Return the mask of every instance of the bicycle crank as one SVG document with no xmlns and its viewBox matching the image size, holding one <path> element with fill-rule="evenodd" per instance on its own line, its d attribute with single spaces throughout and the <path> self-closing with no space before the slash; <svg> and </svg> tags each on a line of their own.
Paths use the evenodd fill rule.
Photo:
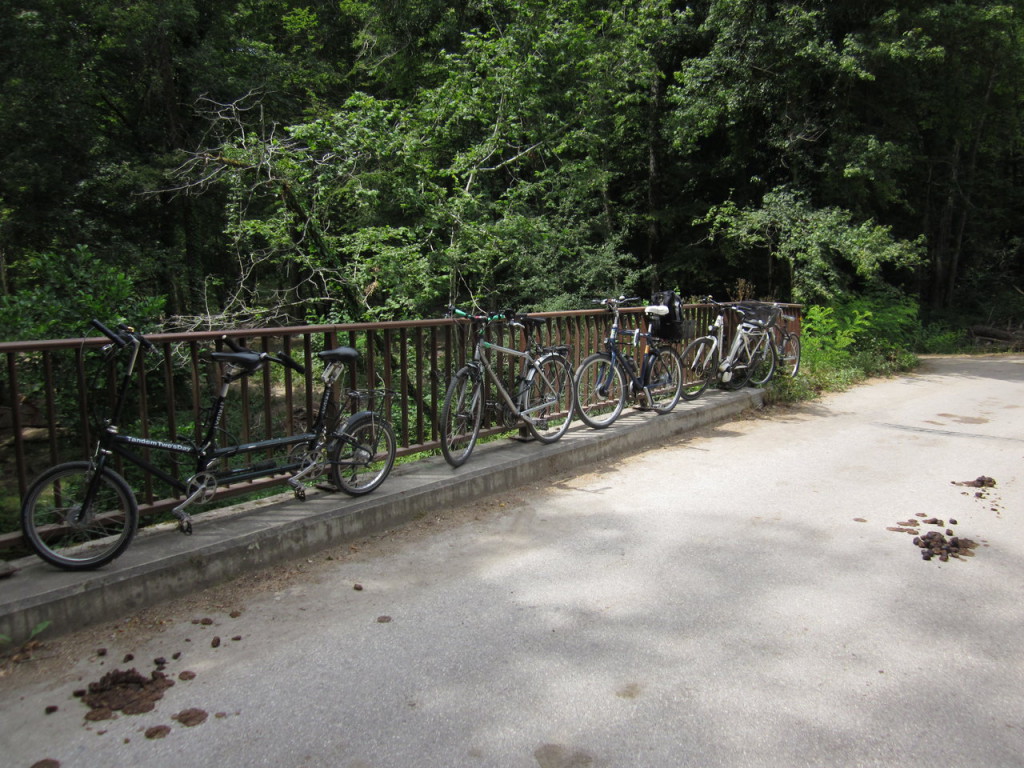
<svg viewBox="0 0 1024 768">
<path fill-rule="evenodd" d="M 193 503 L 206 504 L 213 498 L 216 493 L 218 485 L 217 479 L 212 473 L 206 472 L 202 472 L 192 477 L 188 482 L 186 488 L 187 499 L 179 507 L 180 509 Z"/>
</svg>

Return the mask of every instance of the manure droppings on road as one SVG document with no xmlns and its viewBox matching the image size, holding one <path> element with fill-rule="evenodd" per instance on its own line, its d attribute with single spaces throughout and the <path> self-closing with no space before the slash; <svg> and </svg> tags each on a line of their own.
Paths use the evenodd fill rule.
<svg viewBox="0 0 1024 768">
<path fill-rule="evenodd" d="M 187 682 L 196 679 L 196 673 L 189 669 L 171 671 L 167 668 L 183 660 L 183 652 L 177 650 L 169 656 L 157 656 L 153 661 L 154 669 L 148 674 L 135 667 L 111 670 L 86 686 L 72 691 L 72 697 L 81 701 L 88 709 L 84 717 L 83 725 L 90 730 L 97 723 L 116 720 L 123 715 L 138 715 L 154 712 L 166 691 L 180 681 Z M 206 723 L 210 716 L 206 710 L 196 707 L 189 707 L 169 716 L 171 720 L 186 730 Z M 138 730 L 149 740 L 164 739 L 172 734 L 172 726 L 167 724 L 144 724 Z M 107 647 L 94 650 L 93 660 L 101 665 L 110 657 Z M 206 617 L 192 620 L 193 625 L 204 628 L 217 626 L 214 619 Z M 121 657 L 124 665 L 136 660 L 136 653 L 126 653 Z M 46 714 L 52 715 L 62 710 L 57 704 L 45 707 Z M 58 762 L 45 759 L 37 762 L 37 766 L 59 766 Z M 219 636 L 214 636 L 209 646 L 215 649 L 223 645 Z M 213 717 L 220 720 L 229 717 L 226 712 L 216 712 Z M 232 611 L 229 615 L 233 620 L 241 615 L 241 611 Z M 241 634 L 230 637 L 233 642 L 242 641 Z M 108 734 L 108 730 L 105 726 L 97 735 Z M 124 743 L 130 743 L 131 739 L 125 736 Z"/>
<path fill-rule="evenodd" d="M 942 562 L 947 562 L 950 558 L 961 559 L 974 556 L 974 551 L 979 545 L 974 540 L 956 535 L 953 528 L 958 522 L 956 518 L 943 519 L 934 517 L 925 517 L 923 513 L 917 513 L 918 518 L 899 522 L 894 526 L 887 527 L 887 530 L 894 532 L 912 534 L 914 546 L 918 548 L 923 560 L 928 561 L 934 558 Z M 921 526 L 935 526 L 933 530 L 924 530 Z"/>
<path fill-rule="evenodd" d="M 958 524 L 958 519 L 951 517 L 947 520 L 936 517 L 929 517 L 924 513 L 917 513 L 916 518 L 898 522 L 894 525 L 886 527 L 889 531 L 914 535 L 913 544 L 920 552 L 921 558 L 926 561 L 935 559 L 941 562 L 947 562 L 950 558 L 961 559 L 975 556 L 974 550 L 981 546 L 977 541 L 957 535 L 953 527 Z M 993 490 L 997 484 L 995 479 L 982 475 L 972 480 L 960 481 L 951 481 L 951 485 L 979 489 L 973 494 L 974 498 L 989 505 L 990 510 L 996 512 L 996 517 L 1001 518 L 1002 509 L 999 500 L 992 498 Z M 934 530 L 924 530 L 922 526 L 934 526 Z M 859 522 L 867 522 L 862 518 L 854 518 Z M 970 495 L 970 491 L 963 491 L 964 496 Z"/>
<path fill-rule="evenodd" d="M 163 696 L 165 690 L 175 684 L 159 667 L 147 677 L 133 668 L 127 670 L 112 670 L 101 677 L 99 681 L 91 683 L 82 694 L 81 699 L 91 710 L 84 716 L 87 721 L 97 721 L 110 719 L 119 711 L 127 715 L 141 714 L 152 711 Z"/>
</svg>

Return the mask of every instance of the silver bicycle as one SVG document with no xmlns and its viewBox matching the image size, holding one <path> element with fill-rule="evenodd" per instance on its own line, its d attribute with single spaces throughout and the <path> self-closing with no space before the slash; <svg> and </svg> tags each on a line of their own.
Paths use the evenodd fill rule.
<svg viewBox="0 0 1024 768">
<path fill-rule="evenodd" d="M 709 296 L 705 301 L 719 309 L 717 317 L 709 328 L 710 333 L 689 343 L 682 353 L 683 371 L 682 397 L 686 400 L 693 400 L 701 396 L 712 382 L 717 380 L 724 389 L 737 390 L 749 384 L 760 385 L 767 383 L 774 374 L 776 366 L 776 351 L 772 338 L 772 329 L 781 314 L 779 306 L 759 302 L 717 303 Z M 723 356 L 724 343 L 725 311 L 735 310 L 741 318 L 733 337 L 728 353 Z"/>
<path fill-rule="evenodd" d="M 456 468 L 468 460 L 477 442 L 485 410 L 493 411 L 509 430 L 521 422 L 541 443 L 551 443 L 561 438 L 570 427 L 575 399 L 573 369 L 568 359 L 569 348 L 563 345 L 543 347 L 532 336 L 544 320 L 508 311 L 488 314 L 471 314 L 451 306 L 449 316 L 469 321 L 475 337 L 473 357 L 452 378 L 445 397 L 439 428 L 441 450 L 447 462 Z M 494 322 L 505 322 L 510 329 L 522 329 L 527 337 L 526 351 L 493 343 L 486 338 L 487 327 Z M 516 357 L 522 360 L 518 376 L 510 389 L 506 387 L 489 360 L 490 352 Z M 496 402 L 487 398 L 487 380 L 493 383 L 499 398 Z"/>
</svg>

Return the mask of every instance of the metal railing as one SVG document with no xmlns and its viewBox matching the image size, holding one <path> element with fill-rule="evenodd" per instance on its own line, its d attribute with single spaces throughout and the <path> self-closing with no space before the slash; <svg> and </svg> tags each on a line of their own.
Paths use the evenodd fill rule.
<svg viewBox="0 0 1024 768">
<path fill-rule="evenodd" d="M 198 433 L 217 377 L 216 366 L 202 353 L 221 346 L 225 337 L 260 351 L 286 351 L 307 368 L 306 377 L 276 366 L 235 384 L 227 407 L 234 439 L 245 442 L 300 432 L 319 403 L 318 351 L 347 344 L 361 351 L 361 361 L 348 373 L 347 388 L 384 386 L 398 393 L 390 402 L 390 416 L 398 440 L 400 457 L 434 452 L 439 448 L 437 422 L 449 378 L 471 352 L 472 341 L 466 323 L 450 319 L 425 320 L 163 334 L 149 336 L 156 349 L 145 356 L 136 374 L 135 399 L 124 427 L 141 436 L 173 441 L 186 440 Z M 58 462 L 88 458 L 117 377 L 95 352 L 108 341 L 103 337 L 0 343 L 5 364 L 0 372 L 0 535 L 0 551 L 19 545 L 21 532 L 14 531 L 21 497 L 36 474 Z M 598 348 L 608 331 L 611 314 L 599 309 L 536 314 L 546 320 L 539 337 L 543 344 L 568 344 L 574 365 Z M 121 467 L 136 493 L 143 517 L 167 510 L 176 499 L 160 495 L 169 491 L 130 467 Z M 710 305 L 685 305 L 686 341 L 703 334 L 714 317 Z M 218 500 L 285 482 L 283 476 L 221 489 Z M 641 306 L 623 310 L 622 324 L 628 331 L 645 325 Z M 490 328 L 496 342 L 515 346 L 524 340 L 508 338 L 506 327 L 496 324 Z M 517 360 L 500 360 L 500 370 L 514 378 Z M 786 311 L 798 318 L 790 324 L 799 327 L 799 305 L 791 305 Z M 485 424 L 485 431 L 502 432 L 506 427 Z M 177 466 L 167 470 L 180 477 Z"/>
</svg>

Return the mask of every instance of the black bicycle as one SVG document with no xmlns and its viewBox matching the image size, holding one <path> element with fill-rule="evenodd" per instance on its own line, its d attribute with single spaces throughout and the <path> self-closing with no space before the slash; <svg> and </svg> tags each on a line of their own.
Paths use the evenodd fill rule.
<svg viewBox="0 0 1024 768">
<path fill-rule="evenodd" d="M 776 324 L 771 327 L 772 342 L 774 346 L 778 363 L 778 372 L 785 376 L 794 377 L 799 373 L 801 357 L 801 342 L 799 333 L 788 330 L 788 324 L 796 320 L 796 316 L 783 313 Z"/>
<path fill-rule="evenodd" d="M 612 424 L 622 412 L 628 394 L 637 400 L 641 409 L 649 409 L 661 414 L 670 412 L 680 400 L 682 385 L 682 362 L 678 353 L 671 345 L 653 346 L 658 340 L 651 334 L 642 332 L 638 329 L 620 339 L 620 307 L 640 300 L 621 296 L 594 301 L 614 314 L 609 336 L 604 341 L 604 351 L 590 355 L 580 364 L 575 377 L 577 410 L 582 420 L 592 428 L 603 428 Z M 639 368 L 631 355 L 623 354 L 620 347 L 628 342 L 637 348 L 643 340 L 645 351 Z M 661 305 L 647 306 L 645 312 L 652 317 L 668 315 L 668 308 Z"/>
<path fill-rule="evenodd" d="M 192 533 L 192 519 L 187 510 L 192 504 L 210 502 L 221 485 L 283 474 L 293 475 L 287 480 L 298 499 L 306 498 L 303 483 L 327 472 L 335 486 L 355 496 L 373 491 L 386 478 L 394 463 L 396 444 L 393 428 L 384 417 L 384 401 L 393 394 L 388 390 L 352 390 L 348 397 L 355 402 L 377 399 L 379 408 L 356 411 L 339 426 L 330 422 L 333 385 L 344 369 L 359 358 L 356 349 L 343 347 L 318 353 L 326 365 L 323 376 L 324 388 L 319 407 L 308 432 L 242 444 L 223 444 L 222 420 L 230 384 L 254 373 L 266 363 L 282 364 L 304 375 L 304 368 L 282 352 L 273 356 L 228 344 L 233 350 L 210 352 L 210 357 L 222 366 L 221 387 L 211 404 L 210 415 L 199 442 L 170 442 L 122 433 L 120 423 L 138 357 L 153 346 L 142 334 L 125 325 L 113 331 L 95 319 L 91 324 L 112 341 L 102 350 L 111 359 L 127 354 L 109 416 L 104 422 L 95 451 L 90 460 L 61 463 L 42 473 L 27 490 L 21 509 L 21 525 L 25 540 L 40 558 L 67 571 L 101 567 L 121 555 L 133 540 L 139 524 L 138 504 L 130 485 L 112 466 L 115 455 L 158 478 L 184 497 L 172 510 L 182 533 Z M 194 470 L 186 481 L 181 480 L 133 452 L 133 447 L 184 456 L 194 460 Z M 272 459 L 234 468 L 226 468 L 231 457 L 248 454 L 289 450 L 283 462 Z"/>
</svg>

